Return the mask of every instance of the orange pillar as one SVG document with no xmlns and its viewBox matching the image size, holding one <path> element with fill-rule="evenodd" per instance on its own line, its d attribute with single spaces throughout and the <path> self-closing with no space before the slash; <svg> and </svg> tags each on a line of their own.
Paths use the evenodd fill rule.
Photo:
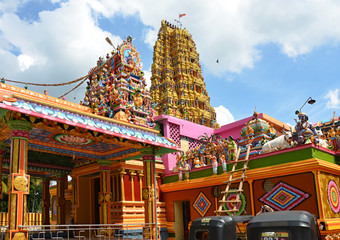
<svg viewBox="0 0 340 240">
<path fill-rule="evenodd" d="M 26 208 L 27 194 L 29 194 L 29 186 L 30 178 L 27 174 L 28 152 L 28 145 L 29 133 L 32 128 L 32 123 L 22 120 L 8 120 L 7 125 L 11 131 L 11 142 L 10 165 L 10 172 L 8 180 L 9 184 L 9 192 L 8 190 L 9 198 L 8 207 L 9 219 L 8 224 L 8 234 L 7 239 L 27 239 L 27 231 L 19 229 L 19 225 L 25 225 L 25 217 L 27 209 Z"/>
<path fill-rule="evenodd" d="M 109 160 L 98 160 L 100 175 L 100 191 L 98 194 L 98 202 L 100 205 L 100 223 L 103 224 L 110 224 L 111 222 L 111 212 L 112 194 L 111 190 L 110 173 L 110 165 L 113 163 Z"/>
<path fill-rule="evenodd" d="M 155 175 L 155 158 L 154 154 L 153 149 L 148 149 L 141 151 L 143 155 L 144 180 L 144 186 L 142 192 L 144 203 L 145 220 L 145 224 L 149 225 L 149 228 L 145 228 L 143 233 L 145 239 L 158 239 L 159 234 L 156 232 L 157 226 L 157 217 L 156 213 L 157 209 L 156 205 L 155 186 L 156 188 Z"/>
<path fill-rule="evenodd" d="M 65 188 L 67 185 L 66 175 L 63 173 L 62 173 L 55 175 L 57 176 L 56 181 L 57 179 L 57 224 L 62 225 L 66 223 L 65 204 Z"/>
<path fill-rule="evenodd" d="M 43 178 L 42 195 L 42 225 L 50 225 L 50 219 L 49 215 L 50 211 L 50 194 L 49 190 L 50 182 L 50 178 Z"/>
</svg>

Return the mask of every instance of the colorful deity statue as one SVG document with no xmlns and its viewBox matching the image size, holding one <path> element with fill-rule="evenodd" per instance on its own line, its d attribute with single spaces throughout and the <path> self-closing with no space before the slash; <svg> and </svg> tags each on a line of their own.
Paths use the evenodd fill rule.
<svg viewBox="0 0 340 240">
<path fill-rule="evenodd" d="M 185 180 L 188 181 L 189 181 L 190 175 L 190 170 L 191 170 L 190 166 L 187 161 L 185 161 L 184 166 L 184 170 Z"/>
<path fill-rule="evenodd" d="M 249 139 L 253 138 L 254 134 L 254 130 L 249 124 L 245 124 L 247 125 L 246 128 L 246 137 Z"/>
<path fill-rule="evenodd" d="M 183 179 L 183 168 L 184 167 L 180 166 L 178 168 L 178 177 L 179 181 L 182 181 Z"/>
<path fill-rule="evenodd" d="M 335 151 L 338 151 L 339 149 L 337 138 L 336 132 L 332 126 L 328 132 L 327 136 L 328 140 L 328 145 L 329 143 L 330 149 L 331 149 Z"/>
<path fill-rule="evenodd" d="M 224 174 L 225 173 L 227 172 L 227 165 L 226 161 L 225 154 L 220 154 L 220 160 Z"/>
<path fill-rule="evenodd" d="M 311 143 L 313 142 L 317 144 L 319 140 L 318 137 L 318 135 L 315 128 L 312 124 L 308 122 L 308 116 L 304 113 L 299 113 L 298 115 L 299 121 L 296 122 L 295 131 L 297 132 L 298 138 L 297 140 L 298 144 L 306 144 Z"/>
<path fill-rule="evenodd" d="M 273 139 L 276 137 L 276 131 L 272 124 L 269 124 L 267 135 L 268 134 L 272 140 Z"/>
<path fill-rule="evenodd" d="M 231 161 L 235 160 L 236 159 L 237 145 L 233 137 L 231 136 L 229 136 L 228 145 L 228 160 Z"/>
<path fill-rule="evenodd" d="M 195 153 L 193 163 L 193 167 L 195 168 L 199 168 L 203 165 L 202 163 L 203 153 L 200 147 L 198 147 L 195 149 Z"/>
<path fill-rule="evenodd" d="M 217 157 L 215 156 L 215 152 L 213 151 L 211 151 L 209 156 L 210 156 L 212 168 L 213 170 L 213 174 L 216 175 L 217 175 L 217 167 L 218 169 Z"/>
</svg>

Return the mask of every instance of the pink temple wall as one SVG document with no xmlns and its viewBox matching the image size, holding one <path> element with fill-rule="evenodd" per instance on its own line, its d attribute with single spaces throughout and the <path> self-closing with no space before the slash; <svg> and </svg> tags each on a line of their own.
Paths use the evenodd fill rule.
<svg viewBox="0 0 340 240">
<path fill-rule="evenodd" d="M 240 138 L 241 136 L 240 134 L 242 129 L 248 122 L 248 121 L 252 119 L 254 117 L 248 117 L 225 125 L 220 127 L 220 128 L 215 130 L 214 133 L 215 135 L 219 135 L 223 138 L 227 138 L 230 136 L 231 136 L 235 139 Z"/>
<path fill-rule="evenodd" d="M 227 138 L 232 135 L 234 139 L 239 139 L 242 128 L 253 118 L 253 116 L 242 119 L 222 126 L 218 129 L 211 128 L 197 124 L 191 122 L 166 115 L 160 115 L 155 118 L 155 121 L 163 125 L 164 136 L 174 140 L 171 135 L 171 127 L 175 126 L 179 126 L 179 137 L 186 137 L 192 139 L 198 140 L 199 136 L 204 135 L 205 133 L 209 136 L 212 134 L 219 135 L 223 138 Z M 176 154 L 165 154 L 162 158 L 165 169 L 165 174 L 172 173 L 172 169 L 176 166 Z M 257 116 L 262 119 L 265 119 L 270 122 L 277 121 L 262 113 Z M 276 124 L 283 125 L 285 125 L 280 122 Z"/>
<path fill-rule="evenodd" d="M 180 137 L 186 137 L 197 140 L 200 136 L 205 134 L 206 133 L 210 136 L 214 131 L 214 129 L 204 126 L 197 124 L 191 122 L 186 120 L 180 119 L 166 115 L 160 115 L 155 118 L 156 122 L 163 124 L 163 126 L 164 136 L 171 139 L 170 127 L 171 125 L 175 125 L 179 126 L 179 133 Z M 167 174 L 167 173 L 171 173 L 173 168 L 176 166 L 176 155 L 174 154 L 167 154 L 162 157 L 165 169 L 164 173 Z"/>
</svg>

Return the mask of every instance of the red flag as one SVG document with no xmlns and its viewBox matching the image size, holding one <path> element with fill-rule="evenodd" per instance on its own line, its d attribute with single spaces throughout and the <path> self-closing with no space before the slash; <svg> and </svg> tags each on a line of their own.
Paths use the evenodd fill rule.
<svg viewBox="0 0 340 240">
<path fill-rule="evenodd" d="M 182 16 L 186 16 L 185 12 L 184 14 L 179 14 L 179 18 L 184 17 Z"/>
</svg>

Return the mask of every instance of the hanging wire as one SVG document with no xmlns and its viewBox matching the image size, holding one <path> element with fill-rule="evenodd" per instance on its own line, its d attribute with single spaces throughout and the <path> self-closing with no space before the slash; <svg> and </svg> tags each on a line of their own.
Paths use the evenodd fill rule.
<svg viewBox="0 0 340 240">
<path fill-rule="evenodd" d="M 3 77 L 2 76 L 1 81 L 5 81 L 15 83 L 21 84 L 25 84 L 25 88 L 28 86 L 26 85 L 43 86 L 63 86 L 67 85 L 81 81 L 81 82 L 69 91 L 64 94 L 63 94 L 58 98 L 62 98 L 62 97 L 67 95 L 76 89 L 86 81 L 90 75 L 97 72 L 102 69 L 105 65 L 106 64 L 103 64 L 99 67 L 95 67 L 94 71 L 90 73 L 85 76 L 75 79 L 75 80 L 63 83 L 48 84 L 30 83 L 6 79 Z M 113 59 L 114 55 L 113 53 L 112 56 L 108 59 L 105 61 L 107 62 L 111 61 Z"/>
<path fill-rule="evenodd" d="M 28 85 L 41 86 L 62 86 L 67 85 L 83 80 L 83 79 L 88 77 L 89 75 L 89 74 L 87 75 L 82 77 L 69 82 L 64 83 L 48 84 L 32 83 L 23 82 L 19 81 L 11 80 L 3 78 L 1 79 L 7 82 L 10 82 L 15 83 Z"/>
<path fill-rule="evenodd" d="M 73 91 L 81 85 L 88 79 L 86 78 L 82 81 L 72 89 L 66 93 L 60 96 L 59 98 L 63 98 L 62 97 L 67 95 Z"/>
</svg>

